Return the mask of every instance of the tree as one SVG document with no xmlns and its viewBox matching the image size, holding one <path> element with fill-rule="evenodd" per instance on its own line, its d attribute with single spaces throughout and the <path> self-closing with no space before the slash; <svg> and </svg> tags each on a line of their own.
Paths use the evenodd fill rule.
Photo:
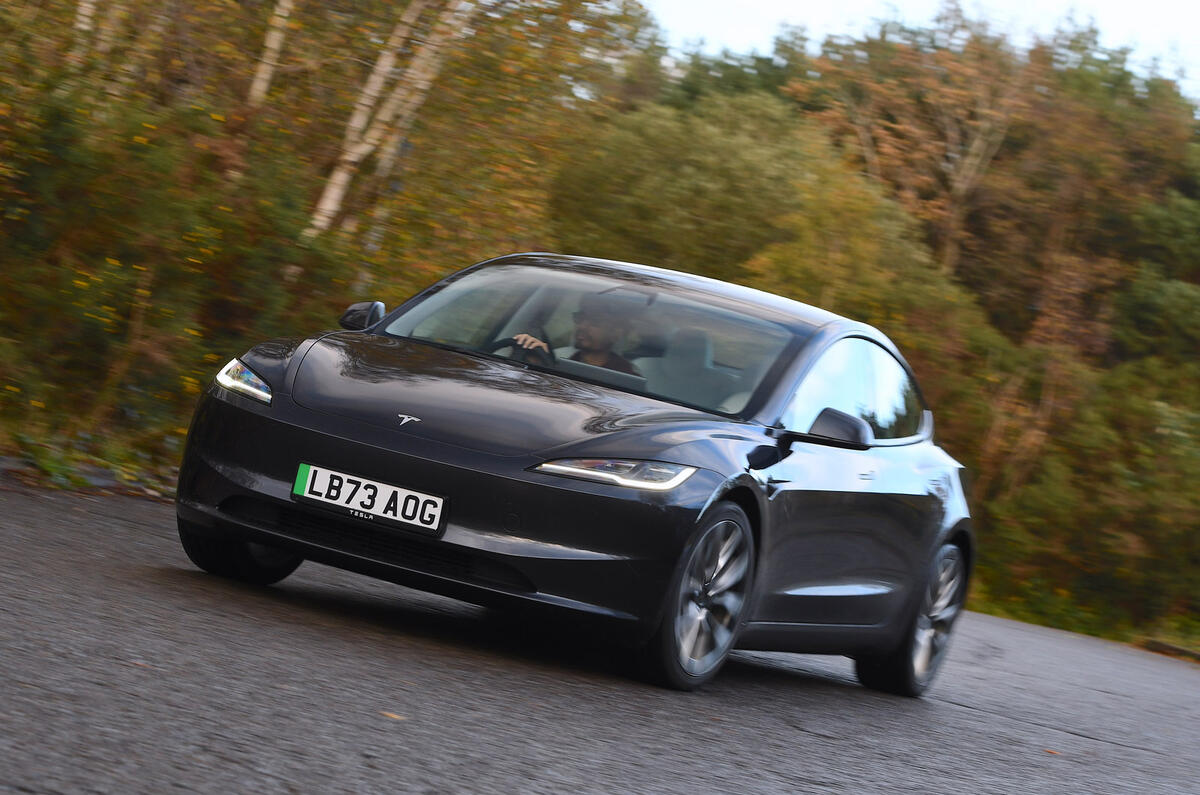
<svg viewBox="0 0 1200 795">
<path fill-rule="evenodd" d="M 1034 474 L 1051 430 L 1067 421 L 1097 381 L 1096 367 L 1109 352 L 1112 341 L 1113 295 L 1136 270 L 1130 261 L 1137 233 L 1134 224 L 1138 209 L 1179 177 L 1191 131 L 1190 112 L 1174 88 L 1154 79 L 1142 84 L 1127 70 L 1124 53 L 1101 50 L 1094 29 L 1065 31 L 1033 48 L 1029 56 L 1041 76 L 1024 116 L 1014 125 L 1009 140 L 979 192 L 977 217 L 973 218 L 960 271 L 966 283 L 977 289 L 998 327 L 1021 340 L 1030 352 L 1030 368 L 1018 373 L 997 393 L 996 423 L 984 438 L 981 455 L 982 472 L 976 486 L 982 494 L 1018 489 Z"/>
<path fill-rule="evenodd" d="M 973 296 L 941 271 L 923 240 L 919 224 L 852 165 L 839 160 L 832 146 L 816 145 L 807 166 L 794 182 L 800 207 L 778 222 L 788 238 L 761 249 L 746 265 L 751 284 L 875 325 L 895 340 L 915 370 L 927 400 L 938 411 L 938 440 L 975 470 L 978 440 L 995 418 L 987 396 L 993 384 L 1011 372 L 1019 357 L 1014 345 L 992 329 Z"/>
<path fill-rule="evenodd" d="M 247 99 L 247 104 L 251 107 L 260 106 L 264 101 L 274 74 L 279 65 L 279 59 L 286 33 L 286 28 L 295 6 L 295 0 L 277 0 L 270 22 L 267 35 L 264 39 L 263 51 Z"/>
<path fill-rule="evenodd" d="M 989 504 L 991 554 L 1000 565 L 989 581 L 989 592 L 1011 612 L 1023 617 L 1103 634 L 1139 626 L 1142 632 L 1195 619 L 1200 582 L 1200 499 L 1192 485 L 1200 474 L 1200 374 L 1194 356 L 1183 366 L 1154 357 L 1122 365 L 1102 375 L 1069 423 L 1057 429 L 1038 465 L 1032 479 Z"/>
<path fill-rule="evenodd" d="M 658 47 L 644 12 L 636 3 L 577 0 L 540 0 L 515 4 L 493 4 L 480 9 L 467 37 L 456 42 L 433 91 L 411 131 L 391 151 L 397 155 L 391 176 L 366 178 L 347 201 L 346 218 L 362 220 L 356 242 L 375 284 L 403 290 L 416 288 L 445 273 L 486 256 L 513 251 L 559 249 L 552 225 L 552 187 L 560 165 L 569 162 L 611 115 L 627 101 L 628 58 L 641 63 Z"/>
<path fill-rule="evenodd" d="M 804 29 L 785 26 L 775 38 L 772 54 L 741 54 L 725 51 L 715 55 L 707 55 L 700 51 L 694 51 L 688 54 L 681 73 L 665 90 L 660 91 L 663 103 L 676 108 L 685 109 L 716 94 L 768 93 L 777 95 L 790 83 L 802 79 L 812 64 L 807 52 L 808 41 Z"/>
<path fill-rule="evenodd" d="M 354 173 L 366 157 L 374 153 L 386 137 L 395 143 L 410 128 L 429 93 L 445 58 L 447 45 L 453 37 L 463 35 L 472 7 L 470 0 L 450 0 L 439 14 L 427 39 L 417 47 L 410 61 L 385 98 L 382 93 L 386 80 L 394 65 L 398 49 L 411 38 L 414 27 L 426 3 L 421 0 L 412 0 L 406 8 L 387 43 L 381 51 L 356 103 L 355 111 L 347 125 L 342 150 L 314 210 L 306 236 L 313 236 L 327 229 L 340 211 Z"/>
<path fill-rule="evenodd" d="M 941 266 L 948 275 L 957 272 L 964 223 L 977 190 L 1007 136 L 1010 125 L 1027 105 L 1034 67 L 1010 47 L 1004 38 L 991 34 L 984 25 L 969 22 L 955 3 L 945 6 L 933 29 L 913 29 L 889 22 L 862 40 L 827 39 L 813 68 L 819 77 L 803 76 L 792 83 L 789 92 L 840 135 L 851 138 L 868 175 L 889 185 L 909 212 L 928 223 Z"/>
<path fill-rule="evenodd" d="M 786 238 L 776 221 L 803 208 L 794 185 L 806 177 L 820 136 L 800 127 L 783 102 L 766 94 L 715 96 L 686 111 L 657 105 L 619 117 L 582 140 L 555 179 L 552 208 L 558 237 L 568 251 L 638 261 L 726 278 L 742 276 L 741 265 L 763 246 Z"/>
</svg>

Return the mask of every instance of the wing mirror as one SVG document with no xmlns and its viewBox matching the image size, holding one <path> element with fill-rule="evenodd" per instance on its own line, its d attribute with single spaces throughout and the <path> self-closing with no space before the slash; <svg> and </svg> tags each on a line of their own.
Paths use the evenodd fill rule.
<svg viewBox="0 0 1200 795">
<path fill-rule="evenodd" d="M 869 424 L 860 417 L 846 413 L 830 407 L 825 409 L 819 414 L 808 432 L 784 431 L 779 437 L 786 442 L 801 441 L 851 449 L 862 450 L 868 449 L 875 441 L 874 434 Z"/>
<path fill-rule="evenodd" d="M 379 301 L 368 301 L 351 304 L 339 319 L 339 325 L 343 328 L 350 330 L 361 330 L 373 326 L 381 320 L 386 313 L 385 305 Z"/>
</svg>

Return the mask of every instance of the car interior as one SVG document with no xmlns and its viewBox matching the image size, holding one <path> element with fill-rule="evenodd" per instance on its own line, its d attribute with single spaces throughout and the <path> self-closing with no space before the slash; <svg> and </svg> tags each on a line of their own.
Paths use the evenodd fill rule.
<svg viewBox="0 0 1200 795">
<path fill-rule="evenodd" d="M 390 324 L 387 332 L 513 357 L 513 346 L 499 344 L 520 334 L 529 334 L 547 343 L 556 356 L 552 368 L 561 373 L 718 412 L 736 414 L 745 408 L 759 383 L 791 339 L 790 332 L 781 326 L 665 291 L 636 284 L 624 284 L 573 274 L 566 278 L 554 273 L 538 283 L 525 277 L 496 272 L 479 275 L 471 284 L 439 294 L 410 314 Z M 619 329 L 612 350 L 633 364 L 635 375 L 570 359 L 575 353 L 576 316 L 584 305 L 602 305 L 610 323 Z"/>
<path fill-rule="evenodd" d="M 734 318 L 697 306 L 689 306 L 673 297 L 619 288 L 605 292 L 610 302 L 618 308 L 613 319 L 624 327 L 612 349 L 631 362 L 642 378 L 584 364 L 585 372 L 570 357 L 575 355 L 573 318 L 588 293 L 547 287 L 529 298 L 496 333 L 498 339 L 527 332 L 547 341 L 555 352 L 556 369 L 676 401 L 732 414 L 744 408 L 765 371 L 782 348 L 784 340 L 753 334 Z"/>
</svg>

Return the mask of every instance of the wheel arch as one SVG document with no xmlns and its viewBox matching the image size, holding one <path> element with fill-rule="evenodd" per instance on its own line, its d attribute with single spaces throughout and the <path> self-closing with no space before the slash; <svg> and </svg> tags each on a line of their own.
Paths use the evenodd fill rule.
<svg viewBox="0 0 1200 795">
<path fill-rule="evenodd" d="M 955 523 L 944 535 L 942 543 L 952 543 L 962 548 L 967 559 L 967 576 L 970 581 L 975 565 L 977 552 L 973 530 L 970 519 L 964 518 Z"/>
<path fill-rule="evenodd" d="M 718 493 L 710 502 L 710 506 L 723 501 L 730 502 L 738 506 L 746 515 L 750 523 L 750 528 L 756 549 L 761 550 L 761 535 L 763 511 L 755 491 L 744 483 L 734 483 L 729 485 Z"/>
</svg>

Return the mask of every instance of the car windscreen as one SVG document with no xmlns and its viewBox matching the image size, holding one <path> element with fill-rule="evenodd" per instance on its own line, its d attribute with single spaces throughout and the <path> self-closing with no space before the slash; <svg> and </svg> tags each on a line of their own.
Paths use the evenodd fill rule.
<svg viewBox="0 0 1200 795">
<path fill-rule="evenodd" d="M 737 414 L 744 409 L 765 376 L 796 337 L 792 328 L 754 316 L 715 297 L 708 301 L 703 292 L 649 280 L 636 280 L 564 269 L 515 264 L 488 266 L 444 283 L 385 325 L 384 333 L 471 351 L 518 359 L 535 368 L 722 413 Z"/>
</svg>

